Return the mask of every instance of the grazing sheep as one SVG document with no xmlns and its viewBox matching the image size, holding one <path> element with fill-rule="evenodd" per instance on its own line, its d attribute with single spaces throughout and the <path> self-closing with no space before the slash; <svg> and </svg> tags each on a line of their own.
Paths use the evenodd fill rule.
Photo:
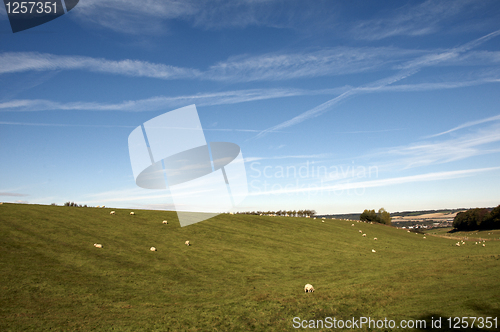
<svg viewBox="0 0 500 332">
<path fill-rule="evenodd" d="M 363 237 L 366 237 L 366 234 L 362 234 Z"/>
<path fill-rule="evenodd" d="M 165 220 L 164 219 L 163 224 L 168 224 L 168 222 L 169 221 Z"/>
<path fill-rule="evenodd" d="M 111 215 L 115 215 L 115 211 L 111 211 L 110 214 Z"/>
<path fill-rule="evenodd" d="M 327 219 L 324 217 L 322 217 L 322 219 Z"/>
<path fill-rule="evenodd" d="M 477 242 L 474 243 L 477 245 Z"/>
<path fill-rule="evenodd" d="M 314 292 L 314 287 L 310 284 L 306 284 L 304 288 L 305 293 L 311 292 L 310 293 Z"/>
<path fill-rule="evenodd" d="M 312 218 L 315 220 L 316 218 L 317 217 Z"/>
<path fill-rule="evenodd" d="M 406 231 L 409 233 L 410 231 L 411 230 Z"/>
<path fill-rule="evenodd" d="M 458 242 L 457 241 L 456 246 L 460 247 L 460 243 Z"/>
<path fill-rule="evenodd" d="M 102 248 L 102 244 L 98 244 L 96 243 L 95 242 L 94 247 L 98 248 Z"/>
<path fill-rule="evenodd" d="M 424 239 L 426 239 L 425 235 L 423 238 Z"/>
<path fill-rule="evenodd" d="M 326 221 L 322 220 L 322 224 L 323 223 Z"/>
<path fill-rule="evenodd" d="M 101 208 L 105 208 L 104 204 Z"/>
<path fill-rule="evenodd" d="M 362 230 L 359 230 L 359 233 L 362 233 Z"/>
<path fill-rule="evenodd" d="M 156 251 L 158 250 L 154 247 L 152 247 L 151 246 L 150 251 Z"/>
<path fill-rule="evenodd" d="M 97 208 L 100 208 L 100 206 L 97 206 Z"/>
<path fill-rule="evenodd" d="M 185 241 L 185 245 L 190 246 L 190 241 Z"/>
<path fill-rule="evenodd" d="M 353 224 L 350 226 L 354 226 L 354 224 Z"/>
<path fill-rule="evenodd" d="M 372 251 L 372 253 L 375 253 L 376 252 L 373 248 Z"/>
<path fill-rule="evenodd" d="M 375 236 L 374 240 L 378 240 Z"/>
<path fill-rule="evenodd" d="M 134 212 L 130 212 L 130 215 L 135 215 L 135 213 Z"/>
<path fill-rule="evenodd" d="M 483 242 L 482 246 L 485 247 L 485 244 Z"/>
</svg>

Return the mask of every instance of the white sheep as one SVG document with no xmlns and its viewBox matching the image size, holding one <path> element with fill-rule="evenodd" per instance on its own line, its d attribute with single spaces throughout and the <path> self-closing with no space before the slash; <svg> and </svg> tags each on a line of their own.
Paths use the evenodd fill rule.
<svg viewBox="0 0 500 332">
<path fill-rule="evenodd" d="M 135 215 L 135 213 L 134 212 L 130 212 L 130 215 Z"/>
<path fill-rule="evenodd" d="M 323 223 L 326 221 L 322 220 L 322 224 Z"/>
<path fill-rule="evenodd" d="M 312 218 L 315 220 L 316 218 L 317 217 Z"/>
<path fill-rule="evenodd" d="M 354 226 L 354 224 L 353 224 L 350 226 Z"/>
<path fill-rule="evenodd" d="M 104 204 L 101 208 L 105 208 Z"/>
<path fill-rule="evenodd" d="M 185 245 L 190 246 L 190 241 L 185 241 Z"/>
<path fill-rule="evenodd" d="M 115 215 L 115 211 L 111 211 L 110 214 L 111 215 Z"/>
<path fill-rule="evenodd" d="M 424 239 L 426 239 L 425 235 L 423 238 Z"/>
<path fill-rule="evenodd" d="M 95 242 L 94 247 L 98 248 L 102 248 L 102 244 L 98 244 L 96 243 Z"/>
<path fill-rule="evenodd" d="M 363 237 L 366 237 L 366 234 L 362 234 Z"/>
<path fill-rule="evenodd" d="M 485 244 L 483 242 L 482 246 L 485 247 Z"/>
<path fill-rule="evenodd" d="M 359 233 L 362 233 L 362 230 L 359 230 Z"/>
<path fill-rule="evenodd" d="M 151 246 L 150 251 L 156 251 L 158 250 L 154 247 L 152 247 Z"/>
<path fill-rule="evenodd" d="M 98 208 L 100 208 L 99 204 L 97 207 Z"/>
<path fill-rule="evenodd" d="M 372 251 L 372 253 L 375 253 L 376 252 L 373 248 Z"/>
<path fill-rule="evenodd" d="M 305 293 L 312 292 L 310 293 L 314 292 L 315 289 L 314 288 L 311 284 L 306 284 L 304 288 Z"/>
<path fill-rule="evenodd" d="M 169 221 L 165 220 L 161 223 L 166 224 L 168 224 L 168 222 Z"/>
<path fill-rule="evenodd" d="M 375 236 L 374 240 L 378 240 Z"/>
<path fill-rule="evenodd" d="M 458 242 L 457 241 L 456 246 L 460 247 L 460 243 Z"/>
</svg>

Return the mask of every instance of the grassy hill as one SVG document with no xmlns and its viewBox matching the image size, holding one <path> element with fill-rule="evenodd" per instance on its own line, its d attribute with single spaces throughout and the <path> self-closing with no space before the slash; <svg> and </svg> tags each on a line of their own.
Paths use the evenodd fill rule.
<svg viewBox="0 0 500 332">
<path fill-rule="evenodd" d="M 430 324 L 431 317 L 500 317 L 500 241 L 487 240 L 485 248 L 470 242 L 460 247 L 455 246 L 456 240 L 412 233 L 382 225 L 330 220 L 240 215 L 220 215 L 207 221 L 181 228 L 174 212 L 135 210 L 136 216 L 128 215 L 131 210 L 2 204 L 0 211 L 0 331 L 111 331 L 293 331 L 293 318 L 316 320 L 328 317 L 344 320 L 362 317 L 399 320 L 424 319 Z M 310 282 L 317 291 L 305 295 L 303 287 Z M 102 243 L 103 249 L 94 248 L 93 243 Z M 159 251 L 151 253 L 150 246 L 155 246 Z M 183 244 L 187 239 L 193 244 L 189 247 Z M 161 224 L 167 218 L 169 225 Z M 359 230 L 368 235 L 362 237 Z"/>
</svg>

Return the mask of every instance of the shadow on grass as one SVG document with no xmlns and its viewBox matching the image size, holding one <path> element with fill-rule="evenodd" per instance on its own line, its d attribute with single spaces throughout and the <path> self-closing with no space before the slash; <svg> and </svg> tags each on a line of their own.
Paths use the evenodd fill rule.
<svg viewBox="0 0 500 332">
<path fill-rule="evenodd" d="M 462 326 L 461 317 L 459 317 L 460 321 L 455 317 L 444 317 L 437 314 L 431 314 L 418 318 L 426 321 L 426 327 L 418 329 L 416 330 L 425 331 L 455 331 L 458 329 L 474 332 L 475 331 L 493 331 L 498 330 L 499 324 L 500 312 L 500 308 L 495 308 L 489 305 L 482 305 L 475 303 L 468 306 L 479 314 L 474 324 L 474 328 L 469 326 L 473 319 L 468 320 L 469 327 Z M 487 328 L 486 317 L 490 317 L 491 327 Z M 442 322 L 440 328 L 436 327 L 438 321 Z M 479 317 L 483 318 L 483 325 L 480 324 Z M 497 318 L 496 323 L 493 319 Z"/>
</svg>

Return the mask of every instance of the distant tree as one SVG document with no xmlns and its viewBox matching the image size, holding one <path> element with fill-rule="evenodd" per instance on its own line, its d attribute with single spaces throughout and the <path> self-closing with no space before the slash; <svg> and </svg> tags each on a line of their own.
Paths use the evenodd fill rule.
<svg viewBox="0 0 500 332">
<path fill-rule="evenodd" d="M 490 213 L 488 218 L 486 219 L 484 223 L 484 227 L 488 229 L 500 229 L 500 205 L 499 205 L 493 209 Z"/>
<path fill-rule="evenodd" d="M 361 221 L 372 222 L 379 222 L 379 219 L 375 211 L 376 210 L 369 210 L 365 209 L 361 215 L 360 218 Z"/>
<path fill-rule="evenodd" d="M 455 217 L 453 223 L 453 227 L 458 230 L 469 230 L 486 229 L 490 229 L 495 228 L 494 226 L 495 222 L 493 221 L 495 217 L 493 213 L 498 215 L 500 212 L 500 206 L 494 209 L 491 214 L 488 209 L 484 208 L 477 208 L 458 213 Z"/>
<path fill-rule="evenodd" d="M 381 223 L 389 225 L 391 225 L 391 218 L 390 213 L 385 210 L 384 208 L 380 208 L 378 212 L 378 217 Z"/>
</svg>

